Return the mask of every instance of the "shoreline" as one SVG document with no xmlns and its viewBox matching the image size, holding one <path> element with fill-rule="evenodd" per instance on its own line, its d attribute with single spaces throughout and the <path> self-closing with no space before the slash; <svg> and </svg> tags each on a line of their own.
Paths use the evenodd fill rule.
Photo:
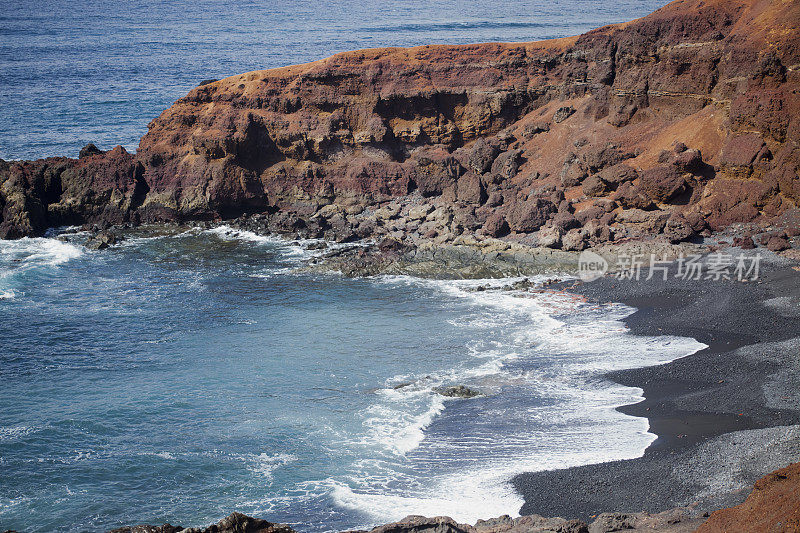
<svg viewBox="0 0 800 533">
<path fill-rule="evenodd" d="M 696 516 L 742 502 L 755 479 L 800 457 L 781 454 L 782 462 L 773 460 L 714 492 L 703 495 L 699 504 L 690 497 L 695 479 L 689 474 L 677 490 L 663 490 L 635 496 L 662 480 L 674 481 L 667 473 L 696 458 L 704 444 L 723 440 L 742 431 L 751 449 L 768 439 L 794 439 L 761 430 L 800 424 L 800 411 L 788 409 L 778 411 L 768 408 L 752 408 L 758 401 L 758 385 L 783 367 L 760 360 L 750 361 L 743 355 L 730 356 L 735 349 L 752 349 L 765 341 L 778 342 L 792 338 L 793 318 L 763 305 L 748 317 L 737 316 L 745 306 L 768 300 L 775 292 L 800 299 L 800 278 L 789 266 L 795 262 L 767 253 L 761 279 L 750 283 L 676 280 L 621 281 L 609 276 L 587 283 L 575 280 L 555 284 L 597 303 L 618 302 L 638 309 L 623 320 L 632 335 L 654 336 L 667 335 L 693 338 L 709 347 L 666 364 L 606 373 L 605 377 L 618 384 L 642 389 L 643 402 L 616 407 L 617 412 L 648 419 L 649 431 L 657 436 L 640 458 L 584 465 L 572 468 L 515 475 L 510 481 L 524 501 L 520 515 L 560 516 L 588 521 L 601 512 L 659 512 L 690 506 L 689 515 Z M 409 257 L 406 250 L 386 250 L 376 243 L 365 247 L 355 243 L 331 247 L 331 255 L 323 254 L 309 260 L 312 264 L 298 269 L 326 270 L 339 269 L 348 264 L 357 265 L 346 274 L 357 277 L 374 273 L 401 274 L 430 278 L 457 278 L 465 273 L 457 268 L 463 263 L 484 263 L 479 272 L 502 272 L 505 259 L 478 246 L 465 245 L 458 253 L 445 252 L 445 258 L 432 251 L 421 262 L 418 251 Z M 752 386 L 737 408 L 718 410 L 706 405 L 692 410 L 673 405 L 680 398 L 707 393 L 710 402 L 721 389 L 734 396 L 742 383 L 749 380 Z M 636 251 L 663 250 L 664 243 L 641 241 L 626 245 Z M 545 268 L 569 263 L 560 254 L 554 262 L 544 260 Z M 247 225 L 229 224 L 220 225 L 234 231 L 250 231 Z M 700 372 L 705 369 L 725 378 L 721 384 Z M 301 241 L 280 234 L 286 243 L 304 247 Z M 749 371 L 734 372 L 734 380 L 726 378 L 738 363 Z M 717 312 L 696 317 L 703 308 L 721 307 Z M 677 250 L 712 249 L 697 245 L 681 245 Z M 535 251 L 527 259 L 535 264 L 542 259 Z M 720 469 L 725 459 L 723 453 L 717 463 L 706 465 Z M 594 496 L 585 499 L 581 494 L 589 487 Z M 756 331 L 759 323 L 769 324 L 763 331 Z M 727 450 L 732 444 L 724 442 L 718 445 Z M 726 323 L 720 319 L 730 310 Z M 696 477 L 708 477 L 702 470 Z M 364 259 L 364 253 L 375 255 Z"/>
<path fill-rule="evenodd" d="M 605 377 L 618 384 L 643 389 L 643 402 L 617 407 L 618 412 L 647 419 L 652 433 L 658 435 L 640 458 L 580 466 L 569 469 L 517 474 L 511 482 L 524 501 L 520 515 L 559 516 L 591 522 L 595 515 L 608 511 L 657 513 L 688 507 L 686 514 L 699 521 L 704 513 L 741 503 L 756 479 L 800 458 L 800 410 L 786 406 L 778 408 L 759 401 L 759 395 L 776 372 L 797 370 L 759 351 L 766 344 L 794 343 L 795 352 L 800 345 L 800 338 L 793 338 L 792 330 L 800 313 L 800 275 L 791 269 L 792 261 L 768 254 L 760 281 L 750 283 L 676 280 L 622 281 L 608 276 L 592 282 L 564 281 L 553 285 L 597 303 L 616 302 L 635 307 L 637 311 L 623 319 L 631 335 L 655 336 L 670 335 L 695 338 L 709 347 L 666 364 L 607 373 Z M 711 491 L 696 487 L 699 478 L 706 479 L 733 476 Z M 763 452 L 765 445 L 774 449 L 762 462 L 741 472 L 744 462 Z M 716 398 L 737 400 L 725 408 L 715 408 Z M 731 457 L 740 462 L 726 473 L 725 461 Z M 680 403 L 689 398 L 696 404 L 691 409 Z M 692 465 L 702 465 L 704 469 L 691 473 Z M 317 267 L 337 265 L 323 260 Z M 746 307 L 751 313 L 740 317 Z M 717 469 L 710 476 L 707 468 Z"/>
<path fill-rule="evenodd" d="M 687 335 L 709 345 L 706 349 L 666 364 L 608 373 L 606 377 L 619 384 L 642 388 L 645 401 L 617 408 L 621 413 L 647 418 L 656 439 L 640 458 L 515 476 L 511 483 L 526 501 L 520 513 L 587 518 L 604 511 L 633 512 L 659 512 L 670 508 L 691 506 L 696 515 L 741 503 L 758 477 L 800 459 L 800 409 L 788 389 L 800 373 L 800 365 L 786 356 L 800 348 L 796 322 L 800 299 L 800 278 L 783 259 L 768 258 L 760 281 L 747 283 L 673 280 L 644 282 L 620 281 L 609 277 L 572 287 L 572 291 L 598 302 L 613 300 L 638 308 L 625 322 L 633 335 Z M 784 310 L 764 304 L 783 297 Z M 716 291 L 714 283 L 727 283 L 724 291 Z M 780 382 L 771 378 L 781 374 Z"/>
</svg>

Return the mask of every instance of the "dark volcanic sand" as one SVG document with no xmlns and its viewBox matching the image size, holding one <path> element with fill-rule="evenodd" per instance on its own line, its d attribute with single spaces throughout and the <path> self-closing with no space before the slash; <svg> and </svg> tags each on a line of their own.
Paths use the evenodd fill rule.
<svg viewBox="0 0 800 533">
<path fill-rule="evenodd" d="M 588 518 L 602 511 L 634 512 L 643 511 L 655 512 L 699 502 L 697 512 L 738 504 L 748 495 L 753 482 L 768 472 L 800 459 L 800 351 L 800 275 L 783 260 L 771 255 L 763 259 L 760 282 L 663 280 L 633 281 L 608 277 L 571 289 L 596 302 L 623 302 L 639 310 L 626 320 L 633 333 L 644 335 L 670 334 L 693 337 L 710 346 L 705 350 L 664 365 L 611 373 L 607 376 L 618 383 L 643 388 L 646 401 L 618 409 L 625 413 L 649 418 L 652 432 L 659 436 L 641 458 L 516 476 L 512 482 L 526 500 L 520 514 Z"/>
</svg>

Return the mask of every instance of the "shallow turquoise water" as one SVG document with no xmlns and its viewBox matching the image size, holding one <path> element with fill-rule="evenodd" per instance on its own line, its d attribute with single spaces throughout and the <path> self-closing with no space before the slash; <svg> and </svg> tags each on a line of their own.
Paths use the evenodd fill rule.
<svg viewBox="0 0 800 533">
<path fill-rule="evenodd" d="M 436 282 L 397 277 L 352 280 L 335 275 L 299 275 L 291 269 L 312 252 L 275 239 L 235 232 L 191 230 L 179 235 L 128 240 L 120 247 L 97 253 L 53 239 L 0 241 L 0 527 L 39 531 L 92 531 L 141 522 L 203 525 L 236 510 L 294 524 L 302 531 L 339 530 L 397 519 L 409 514 L 449 514 L 464 522 L 518 511 L 522 502 L 506 482 L 515 473 L 640 455 L 653 438 L 645 420 L 620 415 L 612 407 L 638 399 L 639 390 L 612 385 L 599 377 L 604 370 L 669 361 L 701 346 L 689 339 L 630 337 L 620 321 L 632 309 L 616 305 L 595 307 L 563 294 L 468 290 L 479 282 Z M 466 384 L 486 394 L 471 400 L 446 399 L 432 391 L 436 386 Z"/>
</svg>

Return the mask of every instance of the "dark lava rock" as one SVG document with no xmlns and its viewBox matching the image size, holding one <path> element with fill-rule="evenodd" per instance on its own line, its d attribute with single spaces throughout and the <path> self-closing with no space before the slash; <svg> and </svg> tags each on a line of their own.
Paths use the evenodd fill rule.
<svg viewBox="0 0 800 533">
<path fill-rule="evenodd" d="M 500 213 L 496 213 L 489 216 L 483 226 L 483 233 L 489 236 L 497 238 L 507 235 L 510 231 L 509 225 L 504 217 Z"/>
<path fill-rule="evenodd" d="M 79 159 L 81 159 L 92 156 L 96 155 L 100 155 L 104 153 L 104 152 L 97 148 L 96 144 L 89 143 L 80 150 L 79 155 Z"/>
<path fill-rule="evenodd" d="M 100 231 L 100 232 L 89 237 L 85 244 L 86 247 L 92 250 L 103 250 L 113 245 L 117 244 L 118 240 L 115 234 L 109 231 Z"/>
<path fill-rule="evenodd" d="M 466 398 L 472 398 L 481 395 L 481 393 L 473 389 L 471 389 L 463 385 L 456 385 L 458 386 L 442 387 L 434 389 L 435 392 L 443 396 L 449 397 Z"/>
<path fill-rule="evenodd" d="M 294 533 L 293 529 L 285 524 L 276 524 L 260 519 L 250 517 L 241 513 L 235 512 L 217 523 L 205 528 L 190 528 L 186 529 L 166 524 L 161 526 L 141 525 L 130 527 L 125 527 L 112 530 L 108 533 L 175 533 L 182 531 L 189 533 Z"/>
<path fill-rule="evenodd" d="M 529 233 L 537 230 L 544 225 L 551 215 L 557 212 L 557 206 L 551 201 L 539 198 L 535 198 L 518 204 L 513 208 L 508 218 L 509 225 L 512 230 L 522 233 Z"/>
<path fill-rule="evenodd" d="M 553 114 L 553 122 L 557 123 L 561 123 L 572 115 L 575 111 L 574 107 L 569 106 L 565 106 L 560 108 Z"/>
</svg>

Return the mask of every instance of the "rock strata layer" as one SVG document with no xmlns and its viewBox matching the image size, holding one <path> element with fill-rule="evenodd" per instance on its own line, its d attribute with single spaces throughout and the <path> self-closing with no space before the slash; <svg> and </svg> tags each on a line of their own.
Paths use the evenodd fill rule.
<svg viewBox="0 0 800 533">
<path fill-rule="evenodd" d="M 646 235 L 677 242 L 734 224 L 784 221 L 800 200 L 800 10 L 792 0 L 681 0 L 633 22 L 604 27 L 577 37 L 531 43 L 376 49 L 344 53 L 317 62 L 205 81 L 153 121 L 134 155 L 120 147 L 104 152 L 89 144 L 77 158 L 0 162 L 0 238 L 41 235 L 48 227 L 87 223 L 110 224 L 228 218 L 260 213 L 270 231 L 347 241 L 368 237 L 396 239 L 412 245 L 425 241 L 448 243 L 463 235 L 486 236 L 571 251 Z"/>
</svg>

